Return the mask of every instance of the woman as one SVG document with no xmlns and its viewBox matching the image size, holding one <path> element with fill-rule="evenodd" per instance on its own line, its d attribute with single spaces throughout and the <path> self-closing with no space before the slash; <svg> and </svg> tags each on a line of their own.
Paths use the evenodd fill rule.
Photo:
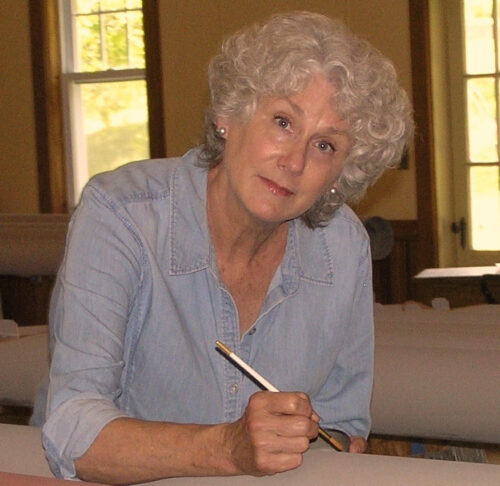
<svg viewBox="0 0 500 486">
<path fill-rule="evenodd" d="M 58 475 L 110 483 L 137 482 L 172 476 L 270 474 L 297 467 L 320 426 L 343 431 L 351 437 L 350 451 L 363 452 L 369 430 L 369 405 L 372 376 L 372 302 L 369 242 L 361 223 L 342 202 L 356 198 L 385 168 L 397 165 L 412 129 L 409 102 L 397 83 L 393 66 L 369 45 L 353 36 L 340 24 L 318 14 L 298 12 L 275 16 L 263 25 L 246 29 L 227 39 L 208 69 L 212 101 L 207 115 L 205 144 L 178 159 L 138 162 L 91 179 L 72 220 L 65 258 L 59 273 L 51 307 L 52 363 L 43 440 L 52 469 Z M 221 340 L 280 389 L 280 393 L 264 392 L 215 350 L 215 340 Z"/>
</svg>

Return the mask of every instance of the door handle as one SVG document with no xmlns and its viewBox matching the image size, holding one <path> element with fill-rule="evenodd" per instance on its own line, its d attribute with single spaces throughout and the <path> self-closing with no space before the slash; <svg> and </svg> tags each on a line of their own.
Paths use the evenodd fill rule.
<svg viewBox="0 0 500 486">
<path fill-rule="evenodd" d="M 463 217 L 458 221 L 452 222 L 451 227 L 451 231 L 455 234 L 460 234 L 460 244 L 462 249 L 465 249 L 466 245 L 466 221 L 464 217 Z"/>
</svg>

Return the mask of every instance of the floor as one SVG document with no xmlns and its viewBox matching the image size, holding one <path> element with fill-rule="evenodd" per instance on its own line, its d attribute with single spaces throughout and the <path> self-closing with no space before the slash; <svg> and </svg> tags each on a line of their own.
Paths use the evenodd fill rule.
<svg viewBox="0 0 500 486">
<path fill-rule="evenodd" d="M 435 459 L 468 462 L 500 464 L 500 445 L 494 444 L 474 444 L 434 440 L 436 441 L 403 440 L 396 438 L 380 436 L 375 436 L 369 438 L 368 449 L 368 453 L 382 455 Z"/>
</svg>

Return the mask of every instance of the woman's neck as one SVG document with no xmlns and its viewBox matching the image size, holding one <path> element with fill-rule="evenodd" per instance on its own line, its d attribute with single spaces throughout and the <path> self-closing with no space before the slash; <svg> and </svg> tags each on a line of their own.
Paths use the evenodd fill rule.
<svg viewBox="0 0 500 486">
<path fill-rule="evenodd" d="M 288 228 L 288 223 L 266 223 L 256 220 L 249 215 L 228 203 L 224 192 L 219 189 L 213 175 L 209 173 L 207 189 L 207 205 L 206 210 L 209 231 L 218 259 L 222 258 L 228 262 L 250 263 L 257 257 L 271 254 L 282 255 L 286 244 Z"/>
</svg>

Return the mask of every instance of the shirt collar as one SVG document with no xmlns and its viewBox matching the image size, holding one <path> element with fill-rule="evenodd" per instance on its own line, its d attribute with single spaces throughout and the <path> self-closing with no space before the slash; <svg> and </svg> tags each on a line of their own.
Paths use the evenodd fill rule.
<svg viewBox="0 0 500 486">
<path fill-rule="evenodd" d="M 334 275 L 334 267 L 331 249 L 328 243 L 327 233 L 327 228 L 317 228 L 313 230 L 309 228 L 299 219 L 290 222 L 289 237 L 287 245 L 287 255 L 294 261 L 293 266 L 299 274 L 298 277 L 311 281 L 323 284 L 332 284 Z"/>
<path fill-rule="evenodd" d="M 198 271 L 209 266 L 210 258 L 210 241 L 206 217 L 206 194 L 207 170 L 198 165 L 199 157 L 196 150 L 192 150 L 182 157 L 182 163 L 172 171 L 170 184 L 171 190 L 169 223 L 170 227 L 169 256 L 169 267 L 171 275 L 181 275 Z"/>
</svg>

